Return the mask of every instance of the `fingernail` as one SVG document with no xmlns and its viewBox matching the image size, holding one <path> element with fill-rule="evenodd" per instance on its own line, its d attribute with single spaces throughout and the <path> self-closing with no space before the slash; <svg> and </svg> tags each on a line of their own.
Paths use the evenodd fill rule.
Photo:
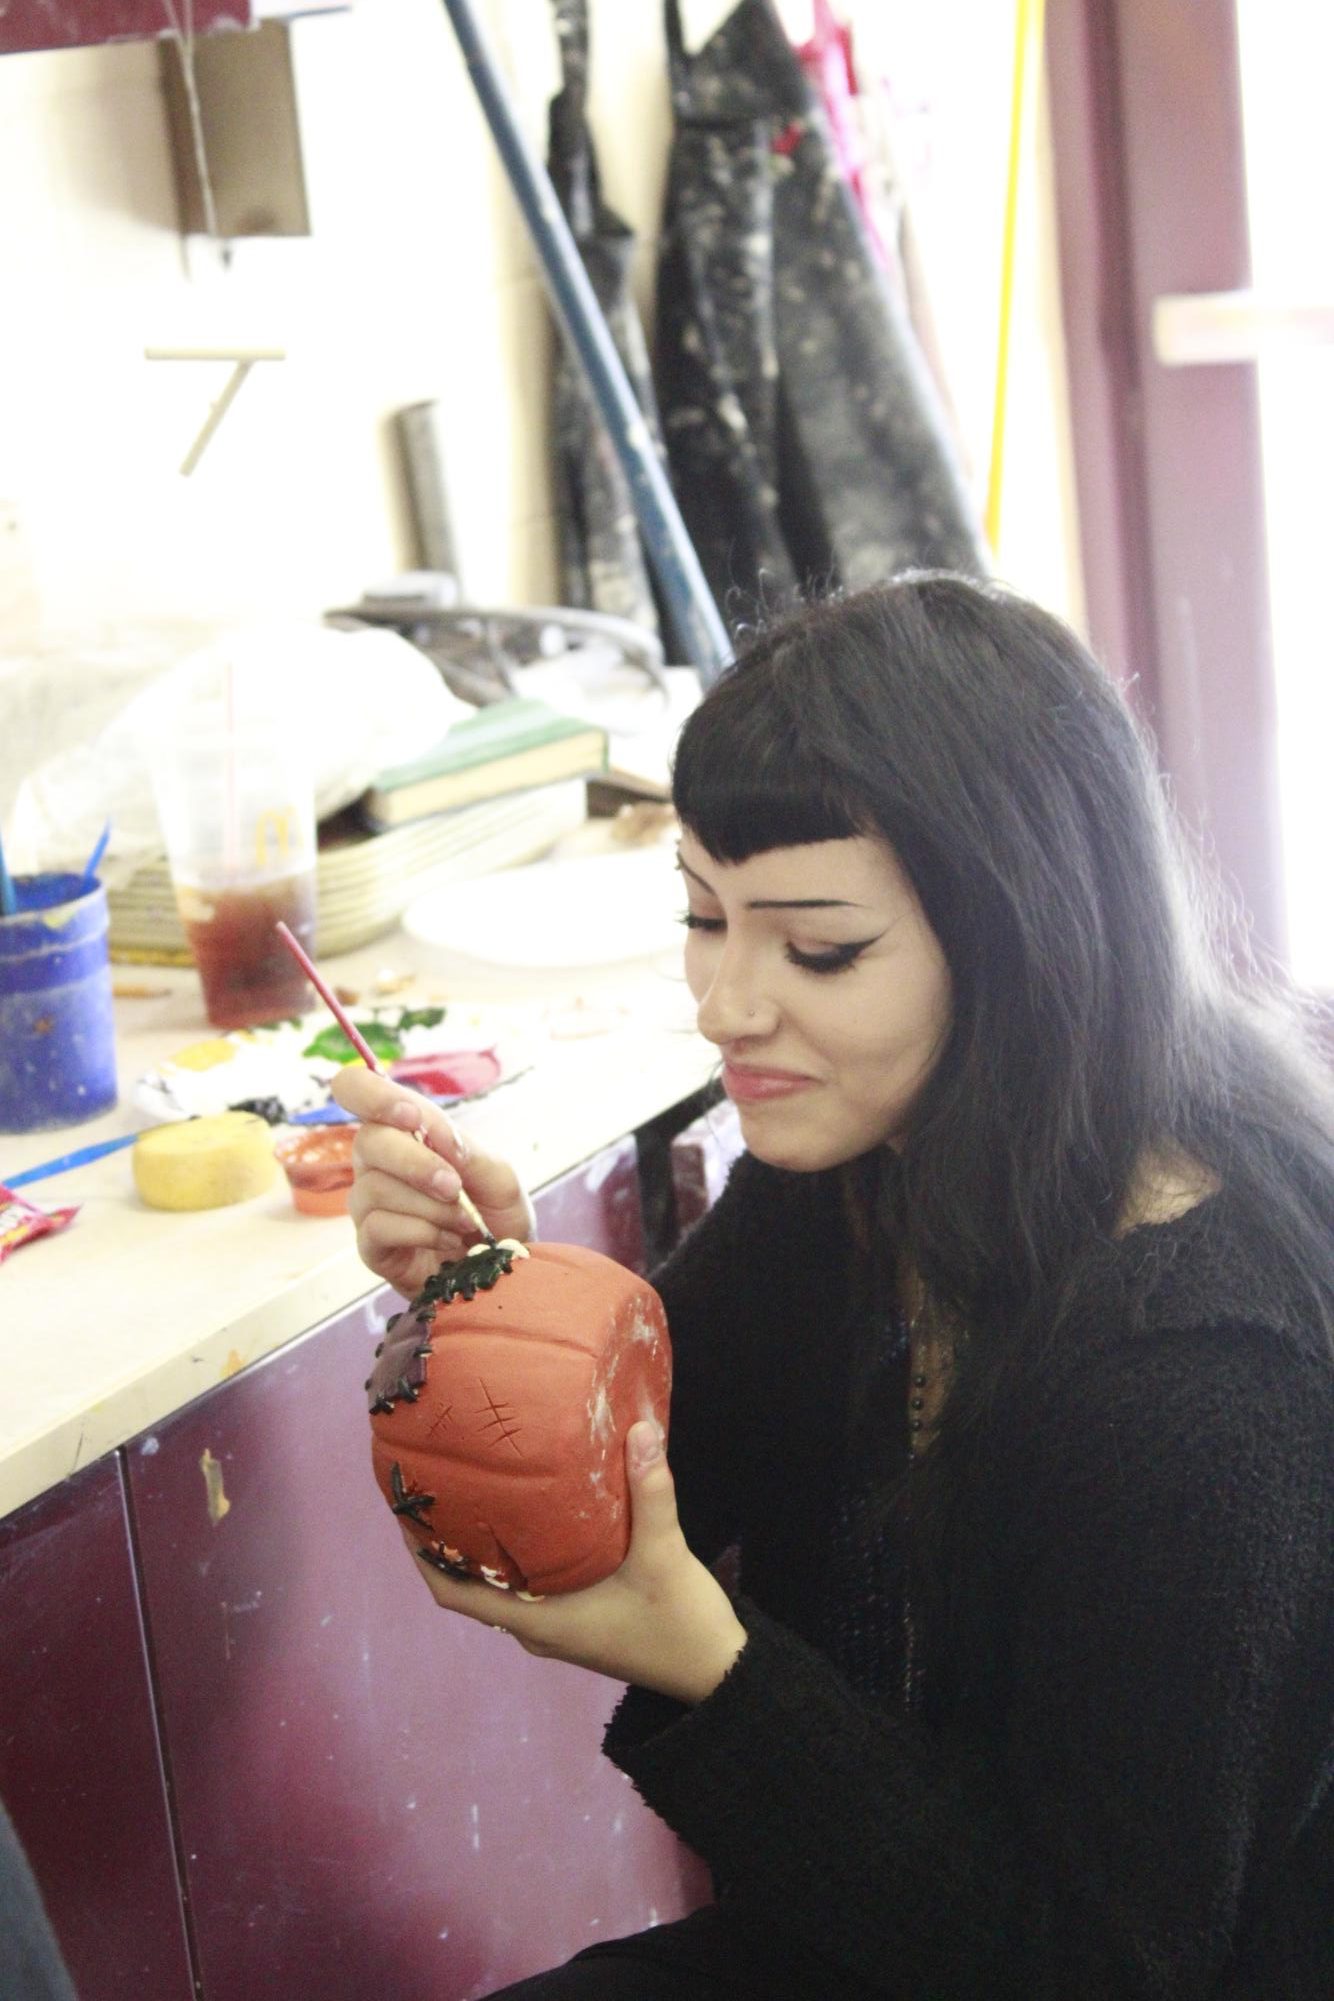
<svg viewBox="0 0 1334 2001">
<path fill-rule="evenodd" d="M 634 1465 L 641 1470 L 651 1465 L 662 1455 L 662 1436 L 657 1424 L 647 1421 L 636 1424 L 631 1435 L 631 1452 Z"/>
<path fill-rule="evenodd" d="M 430 1184 L 432 1191 L 447 1201 L 453 1201 L 461 1191 L 461 1179 L 452 1169 L 442 1168 L 433 1173 Z"/>
</svg>

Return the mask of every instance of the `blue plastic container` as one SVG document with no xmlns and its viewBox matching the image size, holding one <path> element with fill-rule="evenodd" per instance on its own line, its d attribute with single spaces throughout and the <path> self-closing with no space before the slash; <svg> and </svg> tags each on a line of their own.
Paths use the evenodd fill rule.
<svg viewBox="0 0 1334 2001">
<path fill-rule="evenodd" d="M 73 873 L 14 878 L 17 913 L 0 919 L 0 1132 L 14 1133 L 56 1129 L 82 1123 L 113 1107 L 117 1096 L 106 896 L 102 886 Z"/>
</svg>

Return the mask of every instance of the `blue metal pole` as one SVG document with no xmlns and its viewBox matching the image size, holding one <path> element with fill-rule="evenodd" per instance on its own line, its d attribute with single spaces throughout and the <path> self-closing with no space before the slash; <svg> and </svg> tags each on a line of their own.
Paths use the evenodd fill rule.
<svg viewBox="0 0 1334 2001">
<path fill-rule="evenodd" d="M 542 264 L 551 302 L 577 355 L 627 479 L 649 559 L 675 625 L 705 686 L 711 685 L 733 651 L 646 424 L 612 340 L 551 181 L 530 150 L 509 105 L 496 65 L 481 35 L 470 0 L 443 0 L 481 103 Z"/>
</svg>

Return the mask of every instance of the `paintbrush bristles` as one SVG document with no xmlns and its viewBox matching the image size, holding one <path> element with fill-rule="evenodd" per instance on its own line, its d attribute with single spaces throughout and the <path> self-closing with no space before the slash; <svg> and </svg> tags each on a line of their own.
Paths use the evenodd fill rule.
<svg viewBox="0 0 1334 2001">
<path fill-rule="evenodd" d="M 481 1233 L 488 1244 L 494 1244 L 496 1240 L 493 1234 L 489 1229 L 476 1206 L 466 1192 L 461 1187 L 458 1201 L 468 1218 Z"/>
</svg>

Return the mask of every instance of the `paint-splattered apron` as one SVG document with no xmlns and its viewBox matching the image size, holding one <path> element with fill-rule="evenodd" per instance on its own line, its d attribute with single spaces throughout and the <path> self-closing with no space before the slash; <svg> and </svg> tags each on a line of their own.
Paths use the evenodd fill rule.
<svg viewBox="0 0 1334 2001">
<path fill-rule="evenodd" d="M 659 623 L 628 484 L 576 359 L 558 337 L 553 386 L 555 477 L 563 603 L 631 619 L 656 632 Z M 602 199 L 595 153 L 586 114 L 589 55 L 587 0 L 553 0 L 564 85 L 549 107 L 548 169 L 631 385 L 656 439 L 657 417 L 646 344 L 629 283 L 635 236 Z"/>
<path fill-rule="evenodd" d="M 822 112 L 769 0 L 744 0 L 694 56 L 685 52 L 677 0 L 666 0 L 666 22 L 675 124 L 658 279 L 655 379 L 675 492 L 711 588 L 732 631 L 814 589 L 865 586 L 909 567 L 944 567 L 982 575 L 990 567 L 979 513 L 960 468 L 930 375 L 904 311 L 878 262 L 840 171 Z"/>
</svg>

